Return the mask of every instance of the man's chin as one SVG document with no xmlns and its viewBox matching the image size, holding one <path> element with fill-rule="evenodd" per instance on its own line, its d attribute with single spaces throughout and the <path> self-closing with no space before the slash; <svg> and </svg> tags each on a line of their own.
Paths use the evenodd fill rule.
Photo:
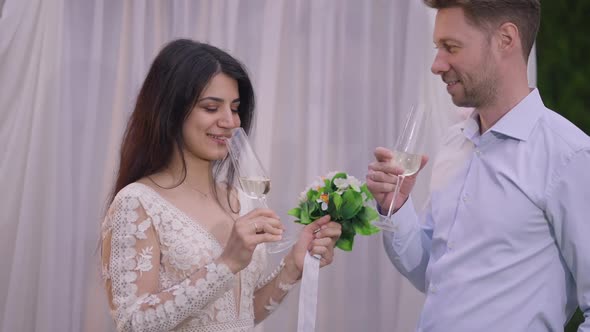
<svg viewBox="0 0 590 332">
<path fill-rule="evenodd" d="M 461 96 L 453 95 L 451 95 L 452 100 L 453 104 L 454 104 L 459 107 L 473 108 L 475 107 L 471 101 L 467 100 Z"/>
</svg>

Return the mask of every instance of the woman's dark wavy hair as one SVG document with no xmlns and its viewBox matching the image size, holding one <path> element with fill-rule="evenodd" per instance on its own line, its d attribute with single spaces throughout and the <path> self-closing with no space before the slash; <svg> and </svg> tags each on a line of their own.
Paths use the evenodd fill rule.
<svg viewBox="0 0 590 332">
<path fill-rule="evenodd" d="M 194 107 L 203 90 L 216 74 L 223 73 L 237 81 L 240 100 L 238 111 L 243 129 L 249 134 L 254 113 L 255 101 L 253 88 L 245 68 L 239 61 L 227 53 L 211 45 L 186 39 L 178 39 L 167 44 L 154 59 L 137 98 L 136 104 L 128 122 L 122 141 L 118 171 L 114 187 L 108 199 L 109 206 L 119 191 L 127 185 L 161 170 L 171 162 L 175 145 L 181 152 L 185 144 L 182 135 L 182 125 Z M 218 179 L 223 170 L 227 170 L 225 181 L 229 187 L 234 183 L 235 170 L 227 158 L 214 162 L 214 182 Z M 181 184 L 186 177 L 186 162 L 182 153 L 183 177 L 177 185 Z M 216 185 L 212 185 L 216 199 L 217 199 Z M 229 190 L 227 190 L 229 203 Z"/>
</svg>

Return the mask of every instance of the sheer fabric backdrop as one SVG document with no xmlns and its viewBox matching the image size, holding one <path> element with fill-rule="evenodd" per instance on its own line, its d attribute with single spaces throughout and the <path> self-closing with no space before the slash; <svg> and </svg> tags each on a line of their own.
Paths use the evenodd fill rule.
<svg viewBox="0 0 590 332">
<path fill-rule="evenodd" d="M 273 180 L 270 203 L 294 232 L 286 211 L 296 204 L 298 194 L 314 177 L 339 168 L 363 179 L 375 146 L 392 146 L 409 105 L 419 100 L 433 107 L 429 131 L 422 137 L 424 152 L 432 155 L 442 131 L 461 117 L 448 98 L 441 81 L 428 71 L 434 55 L 431 38 L 434 14 L 417 1 L 296 0 L 154 1 L 5 0 L 0 23 L 0 182 L 3 188 L 0 200 L 0 331 L 113 331 L 101 282 L 96 250 L 105 199 L 113 180 L 121 135 L 150 62 L 166 40 L 183 37 L 209 42 L 230 52 L 245 63 L 253 77 L 258 103 L 254 139 L 258 151 Z M 381 235 L 369 237 L 357 237 L 353 253 L 338 252 L 333 265 L 321 271 L 317 331 L 413 331 L 424 298 L 394 270 L 383 251 Z M 256 330 L 263 331 L 295 331 L 298 290 L 294 291 L 280 308 Z M 423 203 L 429 182 L 426 171 L 415 192 L 415 201 Z"/>
</svg>

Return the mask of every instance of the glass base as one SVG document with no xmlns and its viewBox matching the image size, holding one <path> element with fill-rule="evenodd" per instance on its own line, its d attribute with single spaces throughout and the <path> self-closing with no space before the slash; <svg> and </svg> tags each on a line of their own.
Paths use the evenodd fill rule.
<svg viewBox="0 0 590 332">
<path fill-rule="evenodd" d="M 286 250 L 290 248 L 296 243 L 296 239 L 287 238 L 285 238 L 279 241 L 270 243 L 266 243 L 266 249 L 267 253 L 272 254 L 278 253 Z"/>
<path fill-rule="evenodd" d="M 377 221 L 373 223 L 373 225 L 385 231 L 393 232 L 397 230 L 397 228 L 391 221 L 387 220 L 383 221 Z"/>
</svg>

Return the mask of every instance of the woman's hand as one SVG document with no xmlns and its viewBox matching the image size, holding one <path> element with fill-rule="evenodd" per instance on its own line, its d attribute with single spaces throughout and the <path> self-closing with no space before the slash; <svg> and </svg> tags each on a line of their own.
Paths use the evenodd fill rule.
<svg viewBox="0 0 590 332">
<path fill-rule="evenodd" d="M 321 256 L 320 263 L 320 267 L 328 265 L 332 263 L 334 255 L 334 250 L 335 244 L 341 234 L 341 225 L 330 220 L 330 216 L 327 215 L 305 226 L 301 232 L 299 237 L 296 243 L 285 259 L 286 268 L 291 275 L 291 279 L 296 280 L 300 278 L 302 274 L 305 255 L 309 252 L 312 256 L 317 255 Z"/>
<path fill-rule="evenodd" d="M 246 267 L 250 263 L 254 251 L 257 245 L 264 242 L 273 242 L 281 240 L 282 236 L 283 228 L 278 216 L 271 209 L 256 209 L 237 219 L 235 223 L 225 248 L 219 259 L 220 262 L 226 264 L 234 274 Z"/>
</svg>

